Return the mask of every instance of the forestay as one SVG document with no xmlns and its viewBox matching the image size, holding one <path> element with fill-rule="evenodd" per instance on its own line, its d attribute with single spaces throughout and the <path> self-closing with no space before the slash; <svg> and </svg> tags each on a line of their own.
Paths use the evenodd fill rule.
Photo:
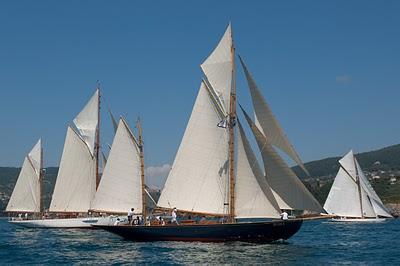
<svg viewBox="0 0 400 266">
<path fill-rule="evenodd" d="M 266 180 L 263 175 L 256 158 L 246 137 L 243 129 L 240 123 L 238 123 L 239 127 L 238 143 L 237 147 L 238 151 L 237 160 L 237 170 L 235 202 L 236 218 L 280 218 L 280 210 L 277 202 L 273 195 L 271 190 Z"/>
<path fill-rule="evenodd" d="M 267 181 L 273 190 L 279 197 L 276 197 L 280 208 L 283 209 L 288 209 L 305 210 L 317 212 L 324 212 L 318 201 L 314 197 L 286 163 L 275 150 L 261 131 L 252 121 L 246 112 L 242 109 L 244 115 L 253 133 L 262 156 Z"/>
<path fill-rule="evenodd" d="M 305 167 L 300 158 L 284 133 L 278 122 L 264 98 L 257 86 L 252 76 L 244 63 L 240 57 L 241 64 L 244 70 L 248 85 L 250 91 L 255 113 L 263 133 L 271 144 L 277 147 L 283 151 L 299 165 L 304 171 L 308 176 L 309 174 Z"/>
<path fill-rule="evenodd" d="M 221 215 L 226 214 L 224 211 L 224 205 L 227 201 L 228 159 L 228 130 L 225 128 L 220 128 L 216 125 L 223 119 L 217 109 L 203 81 L 202 82 L 186 129 L 181 143 L 158 202 L 158 207 L 171 208 L 175 207 L 180 210 Z"/>
<path fill-rule="evenodd" d="M 40 212 L 40 188 L 41 154 L 41 140 L 39 140 L 28 155 L 25 158 L 19 175 L 15 186 L 6 208 L 6 212 Z"/>
<path fill-rule="evenodd" d="M 96 188 L 95 180 L 95 159 L 93 156 L 84 140 L 70 127 L 68 127 L 62 156 L 53 195 L 49 210 L 52 212 L 87 212 L 90 208 L 91 202 L 94 196 Z"/>
<path fill-rule="evenodd" d="M 134 208 L 136 213 L 142 213 L 142 190 L 140 166 L 140 157 L 139 148 L 135 139 L 125 120 L 121 118 L 118 124 L 111 150 L 98 188 L 92 206 L 92 210 L 113 213 L 120 213 L 127 212 L 130 208 Z"/>
<path fill-rule="evenodd" d="M 82 110 L 76 117 L 73 121 L 80 134 L 80 135 L 87 145 L 92 155 L 94 154 L 96 132 L 98 124 L 99 94 L 99 90 L 97 89 L 91 98 Z"/>
</svg>

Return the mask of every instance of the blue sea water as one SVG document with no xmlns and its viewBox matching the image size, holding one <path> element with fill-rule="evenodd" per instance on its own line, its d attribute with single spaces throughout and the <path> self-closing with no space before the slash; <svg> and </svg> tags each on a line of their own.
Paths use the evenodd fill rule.
<svg viewBox="0 0 400 266">
<path fill-rule="evenodd" d="M 330 223 L 322 221 L 313 221 L 305 222 L 299 232 L 285 243 L 267 244 L 254 244 L 237 242 L 231 243 L 209 243 L 163 242 L 137 243 L 123 240 L 119 237 L 105 231 L 93 230 L 24 229 L 8 223 L 6 219 L 0 219 L 0 264 L 130 264 L 134 263 L 147 264 L 258 264 L 311 265 L 344 264 L 359 265 L 400 265 L 400 220 L 391 220 L 383 223 L 369 224 L 356 224 Z"/>
</svg>

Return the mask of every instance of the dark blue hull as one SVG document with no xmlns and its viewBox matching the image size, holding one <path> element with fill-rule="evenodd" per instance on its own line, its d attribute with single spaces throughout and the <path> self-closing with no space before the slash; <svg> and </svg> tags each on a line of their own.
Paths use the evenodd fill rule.
<svg viewBox="0 0 400 266">
<path fill-rule="evenodd" d="M 263 242 L 267 243 L 282 239 L 287 239 L 294 235 L 301 228 L 302 222 L 301 218 L 294 220 L 245 223 L 223 224 L 210 224 L 204 225 L 196 224 L 186 225 L 146 226 L 108 226 L 94 225 L 94 227 L 103 229 L 118 235 L 128 240 L 137 241 L 193 241 L 216 242 L 235 241 L 258 242 Z"/>
</svg>

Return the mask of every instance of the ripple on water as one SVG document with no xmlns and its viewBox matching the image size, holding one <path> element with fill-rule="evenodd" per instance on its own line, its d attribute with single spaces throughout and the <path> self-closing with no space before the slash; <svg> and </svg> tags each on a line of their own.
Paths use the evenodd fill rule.
<svg viewBox="0 0 400 266">
<path fill-rule="evenodd" d="M 129 263 L 164 264 L 296 264 L 300 265 L 329 264 L 400 264 L 400 260 L 397 255 L 400 244 L 400 221 L 396 220 L 378 224 L 349 224 L 329 223 L 317 221 L 311 222 L 305 222 L 299 233 L 285 243 L 267 244 L 235 243 L 165 242 L 145 242 L 137 243 L 123 240 L 117 236 L 101 230 L 57 230 L 23 229 L 7 223 L 3 218 L 0 222 L 0 264 L 11 263 L 18 264 L 22 263 L 45 264 L 108 264 L 112 263 L 121 264 Z"/>
</svg>

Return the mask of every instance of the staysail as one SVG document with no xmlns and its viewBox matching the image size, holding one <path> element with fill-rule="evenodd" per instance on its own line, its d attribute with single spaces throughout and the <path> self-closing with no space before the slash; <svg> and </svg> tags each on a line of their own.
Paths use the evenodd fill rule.
<svg viewBox="0 0 400 266">
<path fill-rule="evenodd" d="M 75 131 L 71 126 L 68 126 L 64 147 L 56 182 L 49 210 L 52 212 L 87 212 L 90 208 L 96 189 L 96 158 L 94 154 L 96 133 L 98 124 L 99 90 L 97 89 L 87 104 L 74 120 L 74 123 L 79 132 Z"/>
<path fill-rule="evenodd" d="M 318 202 L 292 170 L 280 156 L 265 136 L 253 122 L 247 113 L 241 108 L 244 115 L 253 133 L 262 156 L 266 178 L 273 191 L 278 195 L 277 200 L 281 209 L 288 209 L 307 210 L 317 212 L 323 212 L 322 206 Z"/>
<path fill-rule="evenodd" d="M 111 213 L 122 213 L 127 212 L 130 208 L 134 208 L 136 213 L 142 213 L 142 190 L 140 164 L 140 151 L 136 139 L 125 121 L 122 117 L 118 124 L 111 150 L 98 188 L 92 206 L 92 210 Z"/>
<path fill-rule="evenodd" d="M 288 139 L 271 110 L 260 91 L 251 74 L 241 58 L 239 57 L 242 66 L 248 83 L 255 112 L 258 121 L 261 127 L 263 133 L 271 144 L 277 147 L 283 151 L 299 165 L 308 176 L 309 174 L 303 163 Z"/>
<path fill-rule="evenodd" d="M 238 122 L 239 129 L 238 140 L 237 170 L 235 203 L 236 217 L 239 218 L 280 218 L 280 210 L 277 202 L 259 166 L 256 158 L 246 137 L 240 122 Z"/>
<path fill-rule="evenodd" d="M 324 205 L 324 209 L 329 213 L 345 217 L 375 217 L 377 216 L 367 193 L 361 186 L 361 191 L 359 191 L 359 187 L 357 183 L 357 174 L 354 155 L 352 151 L 351 151 L 343 157 L 339 162 L 340 164 L 340 168 L 335 178 L 334 182 Z M 361 201 L 359 200 L 361 195 Z"/>
<path fill-rule="evenodd" d="M 42 154 L 41 141 L 40 139 L 33 148 L 25 158 L 19 175 L 15 186 L 9 201 L 6 208 L 6 212 L 40 212 L 40 178 Z"/>
<path fill-rule="evenodd" d="M 228 129 L 217 127 L 217 124 L 224 118 L 217 109 L 211 95 L 204 82 L 202 82 L 187 126 L 181 143 L 165 184 L 157 204 L 159 207 L 170 208 L 176 208 L 187 211 L 220 215 L 227 214 L 224 210 L 224 205 L 227 201 L 228 159 Z"/>
</svg>

